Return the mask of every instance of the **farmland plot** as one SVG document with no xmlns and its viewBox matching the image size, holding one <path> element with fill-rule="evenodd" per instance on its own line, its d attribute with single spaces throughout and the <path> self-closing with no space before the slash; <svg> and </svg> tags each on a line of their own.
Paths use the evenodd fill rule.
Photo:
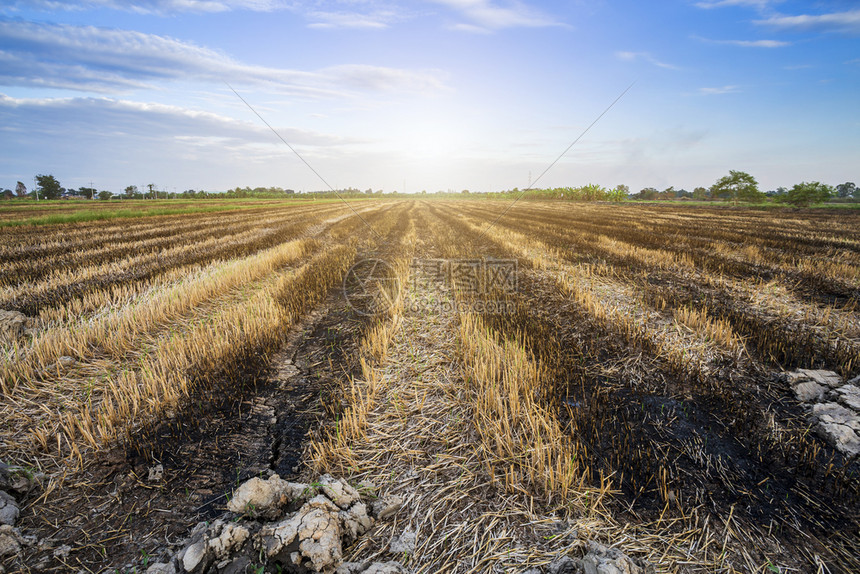
<svg viewBox="0 0 860 574">
<path fill-rule="evenodd" d="M 0 307 L 30 317 L 4 344 L 1 459 L 45 474 L 42 489 L 27 500 L 20 524 L 72 548 L 59 558 L 35 546 L 8 560 L 7 568 L 35 571 L 132 565 L 165 551 L 166 540 L 183 537 L 196 521 L 217 516 L 234 486 L 250 476 L 273 473 L 310 482 L 322 472 L 375 485 L 405 501 L 394 522 L 381 521 L 344 551 L 349 560 L 372 560 L 405 526 L 417 539 L 403 566 L 419 572 L 520 571 L 566 556 L 581 557 L 589 540 L 598 540 L 665 571 L 856 571 L 860 565 L 860 421 L 850 380 L 860 372 L 860 219 L 855 215 L 520 202 L 509 213 L 502 202 L 405 202 L 344 205 L 277 207 L 257 211 L 3 230 Z M 388 272 L 375 314 L 366 313 L 367 280 L 350 280 L 369 261 Z"/>
</svg>

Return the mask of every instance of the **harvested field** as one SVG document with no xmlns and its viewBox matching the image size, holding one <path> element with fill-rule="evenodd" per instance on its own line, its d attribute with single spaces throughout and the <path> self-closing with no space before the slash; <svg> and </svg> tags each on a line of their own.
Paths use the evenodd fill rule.
<svg viewBox="0 0 860 574">
<path fill-rule="evenodd" d="M 134 571 L 176 555 L 196 522 L 222 517 L 233 490 L 248 478 L 273 474 L 310 485 L 324 472 L 403 502 L 399 509 L 344 545 L 344 561 L 395 561 L 409 572 L 557 572 L 560 557 L 582 558 L 596 540 L 662 572 L 858 572 L 860 560 L 860 213 L 527 202 L 434 201 L 268 204 L 242 210 L 0 228 L 0 306 L 3 316 L 0 458 L 35 485 L 17 493 L 19 549 L 0 559 L 7 572 Z M 261 553 L 253 567 L 268 572 L 305 570 Z M 406 534 L 415 542 L 405 554 L 389 542 Z"/>
</svg>

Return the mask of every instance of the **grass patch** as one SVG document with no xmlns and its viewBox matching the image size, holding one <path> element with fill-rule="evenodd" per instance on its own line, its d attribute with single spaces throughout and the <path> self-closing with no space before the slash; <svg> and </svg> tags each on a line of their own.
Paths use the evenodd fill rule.
<svg viewBox="0 0 860 574">
<path fill-rule="evenodd" d="M 271 207 L 272 203 L 304 205 L 306 201 L 287 200 L 275 202 L 241 201 L 229 200 L 200 200 L 195 202 L 177 206 L 150 208 L 151 202 L 137 202 L 132 207 L 113 209 L 107 206 L 100 209 L 80 209 L 80 205 L 61 206 L 56 204 L 44 207 L 34 202 L 25 206 L 0 211 L 8 213 L 14 211 L 23 216 L 25 210 L 40 211 L 44 209 L 56 210 L 62 212 L 5 221 L 0 221 L 0 228 L 32 225 L 36 226 L 86 222 L 115 219 L 122 219 L 183 214 L 219 212 Z M 340 201 L 336 199 L 315 200 L 317 204 L 325 204 Z"/>
</svg>

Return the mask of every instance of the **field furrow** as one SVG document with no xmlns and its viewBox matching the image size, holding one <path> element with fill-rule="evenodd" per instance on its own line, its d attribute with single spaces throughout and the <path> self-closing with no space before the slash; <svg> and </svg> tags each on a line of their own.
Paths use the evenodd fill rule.
<svg viewBox="0 0 860 574">
<path fill-rule="evenodd" d="M 398 510 L 343 546 L 343 559 L 377 562 L 403 531 L 415 533 L 415 548 L 396 557 L 411 572 L 545 572 L 557 556 L 582 556 L 594 540 L 655 565 L 658 572 L 857 572 L 860 564 L 860 410 L 856 378 L 860 371 L 860 216 L 850 214 L 543 201 L 370 200 L 350 203 L 274 202 L 215 212 L 0 228 L 0 304 L 9 325 L 0 348 L 0 459 L 45 474 L 42 491 L 24 512 L 23 523 L 69 544 L 85 571 L 135 562 L 129 553 L 157 551 L 152 533 L 161 528 L 180 538 L 188 525 L 219 516 L 238 479 L 274 474 L 311 485 L 325 472 L 403 502 Z M 22 552 L 49 571 L 62 571 L 67 562 L 35 546 Z M 291 567 L 278 556 L 258 555 L 265 572 Z M 128 515 L 90 516 L 90 507 L 109 508 L 116 501 Z M 204 492 L 196 508 L 182 481 Z M 161 507 L 183 509 L 168 526 Z M 169 479 L 144 478 L 158 464 Z M 29 568 L 11 559 L 2 565 L 17 573 Z M 77 524 L 92 542 L 75 543 Z M 144 494 L 146 512 L 134 513 Z"/>
</svg>

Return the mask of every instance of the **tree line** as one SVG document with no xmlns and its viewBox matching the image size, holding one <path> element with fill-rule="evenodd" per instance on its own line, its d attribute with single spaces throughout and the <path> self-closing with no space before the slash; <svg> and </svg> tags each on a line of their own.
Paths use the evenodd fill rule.
<svg viewBox="0 0 860 574">
<path fill-rule="evenodd" d="M 682 189 L 676 191 L 673 186 L 661 191 L 650 186 L 631 196 L 632 199 L 649 200 L 671 199 L 716 200 L 751 203 L 761 203 L 768 200 L 800 207 L 826 202 L 833 199 L 850 200 L 860 200 L 860 189 L 852 182 L 831 186 L 817 181 L 797 183 L 791 188 L 780 187 L 775 190 L 764 192 L 760 191 L 758 183 L 752 175 L 742 171 L 730 170 L 729 174 L 720 178 L 709 188 L 697 187 L 691 192 Z"/>
<path fill-rule="evenodd" d="M 516 188 L 508 191 L 480 193 L 482 197 L 495 198 L 524 197 L 534 199 L 557 199 L 579 201 L 671 200 L 684 199 L 707 201 L 717 200 L 750 203 L 770 201 L 802 207 L 838 199 L 843 201 L 860 200 L 860 189 L 852 181 L 832 186 L 815 181 L 796 184 L 790 189 L 782 187 L 762 193 L 755 178 L 746 172 L 730 170 L 729 174 L 720 178 L 709 188 L 697 187 L 692 191 L 670 187 L 663 191 L 649 186 L 632 195 L 627 185 L 619 185 L 612 189 L 593 184 L 577 187 L 564 187 L 520 190 Z M 109 191 L 98 191 L 94 188 L 65 189 L 53 175 L 36 175 L 34 188 L 29 191 L 23 182 L 18 181 L 14 190 L 2 189 L 0 197 L 7 199 L 31 197 L 37 199 L 58 199 L 66 197 L 82 197 L 88 199 L 185 199 L 272 198 L 294 197 L 298 195 L 294 190 L 277 187 L 237 187 L 224 193 L 190 189 L 176 194 L 158 190 L 156 184 L 148 184 L 141 190 L 135 185 L 127 186 L 119 196 Z M 347 188 L 342 190 L 315 191 L 301 194 L 302 197 L 326 198 L 351 198 L 371 196 L 406 196 L 396 191 L 385 194 L 380 190 Z M 469 195 L 471 191 L 463 189 L 459 194 L 441 191 L 431 194 L 438 196 Z"/>
</svg>

